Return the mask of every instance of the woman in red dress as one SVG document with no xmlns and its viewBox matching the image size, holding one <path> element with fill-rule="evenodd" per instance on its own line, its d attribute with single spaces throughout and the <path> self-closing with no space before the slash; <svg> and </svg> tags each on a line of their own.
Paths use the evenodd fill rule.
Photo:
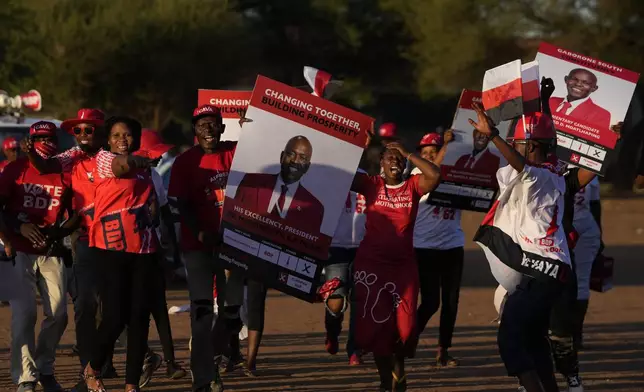
<svg viewBox="0 0 644 392">
<path fill-rule="evenodd" d="M 97 333 L 97 341 L 84 375 L 89 392 L 106 391 L 98 375 L 124 324 L 127 324 L 126 392 L 137 392 L 145 355 L 147 350 L 151 297 L 155 292 L 151 277 L 156 267 L 156 253 L 160 246 L 155 229 L 159 208 L 149 168 L 157 162 L 146 157 L 129 155 L 140 147 L 141 126 L 136 120 L 126 117 L 112 117 L 105 122 L 109 151 L 102 150 L 93 157 L 96 163 L 92 177 L 96 183 L 94 203 L 94 215 L 89 234 L 89 245 L 95 249 L 96 260 L 100 273 L 99 291 L 102 302 L 103 317 Z"/>
<path fill-rule="evenodd" d="M 366 202 L 366 234 L 358 249 L 354 267 L 355 313 L 356 345 L 365 351 L 373 353 L 381 381 L 380 391 L 406 391 L 406 378 L 404 368 L 404 356 L 413 356 L 418 339 L 416 328 L 416 315 L 419 280 L 413 244 L 413 234 L 418 204 L 421 196 L 435 189 L 440 180 L 440 171 L 437 166 L 414 153 L 408 153 L 399 142 L 388 143 L 381 157 L 382 175 L 371 176 L 361 173 L 357 174 L 352 185 L 352 190 L 365 196 Z M 412 176 L 405 180 L 402 175 L 408 159 L 422 174 Z"/>
</svg>

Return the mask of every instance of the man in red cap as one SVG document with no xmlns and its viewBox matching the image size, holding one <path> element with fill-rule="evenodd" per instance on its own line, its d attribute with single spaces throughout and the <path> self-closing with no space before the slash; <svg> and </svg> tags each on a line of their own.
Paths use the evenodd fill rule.
<svg viewBox="0 0 644 392">
<path fill-rule="evenodd" d="M 193 131 L 199 143 L 177 157 L 172 168 L 168 196 L 175 199 L 180 212 L 181 239 L 180 246 L 185 255 L 189 289 L 192 339 L 191 364 L 194 391 L 215 392 L 223 391 L 223 386 L 218 369 L 213 360 L 215 353 L 213 338 L 213 285 L 216 274 L 218 291 L 225 289 L 225 278 L 222 267 L 217 262 L 216 251 L 219 241 L 219 225 L 222 217 L 225 189 L 237 142 L 219 141 L 225 130 L 220 109 L 211 105 L 202 105 L 194 110 L 192 119 Z M 218 309 L 225 309 L 222 303 Z"/>
<path fill-rule="evenodd" d="M 105 115 L 101 110 L 85 108 L 78 111 L 76 118 L 68 119 L 61 124 L 61 128 L 75 137 L 77 145 L 59 154 L 47 159 L 37 154 L 33 147 L 35 142 L 30 138 L 24 139 L 21 147 L 34 167 L 42 173 L 65 173 L 70 175 L 74 209 L 80 217 L 80 227 L 72 244 L 74 251 L 74 259 L 72 283 L 75 289 L 73 293 L 74 314 L 77 348 L 82 370 L 87 365 L 96 336 L 96 317 L 98 309 L 96 275 L 93 252 L 88 243 L 88 231 L 93 219 L 94 209 L 94 193 L 97 179 L 92 176 L 96 162 L 92 159 L 101 148 L 105 141 L 103 129 Z M 116 377 L 116 373 L 109 360 L 103 372 L 105 378 Z"/>
<path fill-rule="evenodd" d="M 19 145 L 15 138 L 11 137 L 8 137 L 3 140 L 2 147 L 2 151 L 6 159 L 0 163 L 0 174 L 6 166 L 11 162 L 15 161 L 18 157 L 18 149 Z"/>
<path fill-rule="evenodd" d="M 66 196 L 69 184 L 69 176 L 61 174 L 40 174 L 25 156 L 7 165 L 0 179 L 0 208 L 5 208 L 1 223 L 6 253 L 11 256 L 15 255 L 16 265 L 14 278 L 22 283 L 22 287 L 11 301 L 12 312 L 11 375 L 20 392 L 30 392 L 35 390 L 38 381 L 46 392 L 63 391 L 54 376 L 55 351 L 67 325 L 65 268 L 60 247 L 56 246 L 64 234 L 56 227 L 66 211 Z M 54 156 L 57 148 L 56 127 L 52 122 L 41 121 L 32 125 L 28 133 L 35 153 L 44 159 Z M 35 325 L 37 317 L 37 291 L 42 299 L 45 316 L 37 341 L 35 341 Z"/>
</svg>

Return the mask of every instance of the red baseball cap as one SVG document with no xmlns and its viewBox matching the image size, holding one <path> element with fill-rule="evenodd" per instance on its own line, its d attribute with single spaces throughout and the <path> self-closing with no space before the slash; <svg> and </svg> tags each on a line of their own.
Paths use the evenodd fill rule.
<svg viewBox="0 0 644 392">
<path fill-rule="evenodd" d="M 149 129 L 143 129 L 142 131 L 139 151 L 142 152 L 138 155 L 144 155 L 150 158 L 155 159 L 161 156 L 168 151 L 173 147 L 172 145 L 163 143 L 163 142 L 160 136 L 156 131 Z"/>
<path fill-rule="evenodd" d="M 97 126 L 102 126 L 105 121 L 105 113 L 98 109 L 84 108 L 79 110 L 77 114 L 77 118 L 69 119 L 65 120 L 61 125 L 61 129 L 70 132 L 71 128 L 77 125 L 82 123 L 86 123 L 91 124 Z"/>
<path fill-rule="evenodd" d="M 541 112 L 536 112 L 521 117 L 517 123 L 513 135 L 507 138 L 509 140 L 549 140 L 557 138 L 553 122 L 550 116 Z"/>
<path fill-rule="evenodd" d="M 222 118 L 221 111 L 218 107 L 209 104 L 205 104 L 195 108 L 193 112 L 192 119 L 193 124 L 201 118 L 209 116 L 217 117 L 220 119 Z"/>
<path fill-rule="evenodd" d="M 397 128 L 396 124 L 392 122 L 387 122 L 389 123 L 384 123 L 379 127 L 378 131 L 378 135 L 382 138 L 386 138 L 393 139 L 397 138 Z"/>
<path fill-rule="evenodd" d="M 419 150 L 426 146 L 441 146 L 444 144 L 442 135 L 438 133 L 434 132 L 430 132 L 430 133 L 425 134 L 421 139 L 417 147 Z"/>
<path fill-rule="evenodd" d="M 3 150 L 10 149 L 17 149 L 18 147 L 18 143 L 16 139 L 12 137 L 8 137 L 4 139 L 3 142 L 2 146 Z"/>
<path fill-rule="evenodd" d="M 29 136 L 56 136 L 56 126 L 54 123 L 47 121 L 40 121 L 31 125 L 29 132 Z"/>
</svg>

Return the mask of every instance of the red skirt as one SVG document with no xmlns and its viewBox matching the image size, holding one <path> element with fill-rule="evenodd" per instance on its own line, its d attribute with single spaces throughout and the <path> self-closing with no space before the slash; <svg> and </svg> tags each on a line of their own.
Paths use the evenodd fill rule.
<svg viewBox="0 0 644 392">
<path fill-rule="evenodd" d="M 354 278 L 355 308 L 350 311 L 355 312 L 355 336 L 356 346 L 366 352 L 371 352 L 376 356 L 387 356 L 393 354 L 399 341 L 405 344 L 410 340 L 415 341 L 417 304 L 419 291 L 419 280 L 417 267 L 414 259 L 399 263 L 384 262 L 358 254 L 354 264 Z"/>
</svg>

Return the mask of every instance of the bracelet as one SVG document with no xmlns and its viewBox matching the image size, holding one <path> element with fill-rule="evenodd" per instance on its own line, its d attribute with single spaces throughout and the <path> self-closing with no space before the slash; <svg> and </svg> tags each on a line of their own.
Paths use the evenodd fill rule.
<svg viewBox="0 0 644 392">
<path fill-rule="evenodd" d="M 413 154 L 413 152 L 410 152 L 407 156 L 406 158 L 408 161 Z"/>
<path fill-rule="evenodd" d="M 495 137 L 499 136 L 500 134 L 498 128 L 494 127 L 490 135 L 489 140 L 491 140 Z"/>
</svg>

